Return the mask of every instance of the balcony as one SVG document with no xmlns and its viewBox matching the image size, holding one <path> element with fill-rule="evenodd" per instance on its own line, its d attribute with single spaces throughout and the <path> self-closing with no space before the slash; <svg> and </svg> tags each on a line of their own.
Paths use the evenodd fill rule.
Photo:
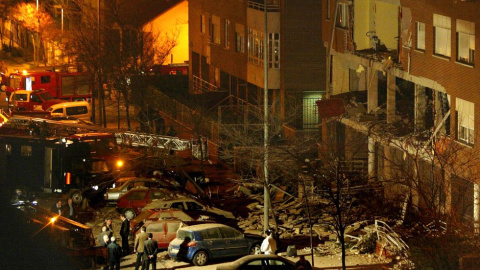
<svg viewBox="0 0 480 270">
<path fill-rule="evenodd" d="M 265 1 L 263 0 L 252 0 L 248 2 L 248 7 L 256 10 L 265 11 Z M 279 12 L 280 10 L 280 1 L 278 0 L 267 0 L 267 6 L 266 4 L 267 12 Z"/>
</svg>

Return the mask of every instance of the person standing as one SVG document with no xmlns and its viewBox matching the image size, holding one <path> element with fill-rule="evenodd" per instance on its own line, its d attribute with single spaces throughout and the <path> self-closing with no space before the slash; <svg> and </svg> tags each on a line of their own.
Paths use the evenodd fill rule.
<svg viewBox="0 0 480 270">
<path fill-rule="evenodd" d="M 141 227 L 141 231 L 140 233 L 136 235 L 134 246 L 134 253 L 136 253 L 137 257 L 135 266 L 135 270 L 138 270 L 141 264 L 144 265 L 142 262 L 143 255 L 144 251 L 144 244 L 147 239 L 148 241 L 148 235 L 146 232 L 146 228 L 147 227 L 143 226 Z M 142 266 L 142 269 L 144 269 L 144 266 Z"/>
<path fill-rule="evenodd" d="M 309 261 L 306 260 L 304 255 L 300 255 L 299 259 L 300 260 L 296 262 L 295 267 L 296 270 L 311 270 L 312 268 L 312 267 Z"/>
<path fill-rule="evenodd" d="M 61 200 L 57 200 L 57 202 L 51 207 L 50 211 L 56 214 L 61 215 L 62 215 L 63 210 L 62 208 L 62 204 Z"/>
<path fill-rule="evenodd" d="M 122 256 L 122 249 L 116 242 L 116 238 L 111 236 L 110 241 L 110 242 L 107 247 L 108 251 L 108 257 L 110 268 L 108 269 L 113 270 L 115 269 L 118 270 L 120 269 L 120 260 Z"/>
<path fill-rule="evenodd" d="M 65 216 L 72 220 L 76 220 L 75 210 L 73 205 L 73 201 L 72 198 L 68 198 L 67 203 L 67 205 L 65 211 Z"/>
<path fill-rule="evenodd" d="M 98 245 L 101 246 L 106 246 L 107 243 L 104 241 L 105 237 L 106 236 L 107 236 L 107 240 L 111 237 L 109 231 L 108 233 L 107 228 L 106 226 L 102 226 L 102 230 L 100 234 L 97 237 Z"/>
<path fill-rule="evenodd" d="M 129 220 L 125 217 L 126 216 L 122 214 L 121 213 L 120 218 L 122 221 L 121 229 L 120 231 L 120 235 L 122 239 L 122 245 L 123 253 L 124 255 L 128 255 L 130 251 L 129 252 L 128 236 L 129 238 L 130 228 Z"/>
<path fill-rule="evenodd" d="M 275 254 L 275 253 L 277 249 L 277 245 L 276 241 L 273 237 L 272 231 L 270 230 L 266 230 L 265 233 L 266 236 L 261 245 L 260 251 L 264 254 Z"/>
<path fill-rule="evenodd" d="M 150 263 L 152 266 L 152 270 L 156 270 L 156 265 L 158 249 L 158 242 L 152 239 L 153 235 L 152 233 L 148 233 L 148 240 L 145 241 L 144 246 L 144 269 L 149 270 Z"/>
<path fill-rule="evenodd" d="M 110 218 L 106 218 L 104 224 L 105 227 L 106 225 L 107 231 L 111 234 L 109 235 L 110 237 L 113 236 L 113 230 L 112 219 Z"/>
</svg>

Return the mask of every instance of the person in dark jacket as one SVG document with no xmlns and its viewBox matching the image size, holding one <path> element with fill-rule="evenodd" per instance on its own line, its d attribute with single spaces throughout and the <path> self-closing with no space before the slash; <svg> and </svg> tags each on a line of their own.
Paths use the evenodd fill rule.
<svg viewBox="0 0 480 270">
<path fill-rule="evenodd" d="M 113 269 L 119 270 L 120 268 L 120 260 L 122 256 L 122 249 L 116 242 L 116 241 L 115 237 L 111 237 L 110 242 L 107 247 L 108 251 L 108 258 L 110 266 L 109 270 L 115 270 Z"/>
<path fill-rule="evenodd" d="M 149 239 L 144 242 L 144 254 L 143 252 L 144 260 L 144 269 L 149 270 L 150 263 L 152 266 L 152 270 L 156 270 L 156 265 L 158 249 L 158 242 L 152 239 L 153 235 L 152 233 L 148 233 L 148 238 Z"/>
<path fill-rule="evenodd" d="M 130 232 L 130 227 L 129 220 L 125 217 L 126 216 L 122 214 L 121 213 L 120 218 L 122 221 L 121 229 L 120 231 L 120 235 L 122 239 L 122 245 L 123 253 L 124 255 L 128 255 L 130 252 L 129 248 L 128 239 Z"/>
</svg>

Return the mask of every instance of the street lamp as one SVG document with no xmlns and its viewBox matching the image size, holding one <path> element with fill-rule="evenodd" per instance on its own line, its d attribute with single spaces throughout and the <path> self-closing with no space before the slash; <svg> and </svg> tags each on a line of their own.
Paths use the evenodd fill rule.
<svg viewBox="0 0 480 270">
<path fill-rule="evenodd" d="M 270 200 L 268 172 L 268 151 L 269 147 L 268 136 L 268 120 L 269 116 L 268 111 L 268 23 L 267 8 L 268 0 L 264 0 L 264 26 L 265 30 L 264 37 L 264 92 L 264 231 L 269 230 L 269 214 Z"/>
</svg>

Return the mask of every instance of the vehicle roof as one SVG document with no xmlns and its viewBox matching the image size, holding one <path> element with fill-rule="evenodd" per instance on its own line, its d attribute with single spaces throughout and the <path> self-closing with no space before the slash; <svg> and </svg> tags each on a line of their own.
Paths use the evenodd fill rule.
<svg viewBox="0 0 480 270">
<path fill-rule="evenodd" d="M 113 133 L 105 132 L 88 132 L 86 133 L 80 133 L 74 134 L 69 137 L 72 139 L 80 139 L 80 140 L 84 139 L 88 139 L 93 137 L 98 138 L 115 138 L 115 136 Z"/>
<path fill-rule="evenodd" d="M 224 224 L 218 223 L 207 223 L 205 224 L 199 224 L 195 225 L 187 226 L 181 228 L 182 230 L 197 231 L 206 230 L 206 229 L 222 227 L 226 227 L 234 229 L 234 228 Z"/>
<path fill-rule="evenodd" d="M 237 261 L 230 262 L 232 263 L 227 266 L 235 266 L 243 264 L 251 260 L 256 259 L 278 259 L 292 264 L 294 263 L 280 256 L 273 254 L 256 254 L 254 255 L 247 255 L 236 260 Z"/>
<path fill-rule="evenodd" d="M 54 108 L 67 107 L 79 105 L 80 106 L 84 105 L 85 106 L 91 106 L 89 105 L 91 104 L 86 101 L 71 101 L 67 102 L 64 102 L 50 106 L 50 108 Z"/>
</svg>

